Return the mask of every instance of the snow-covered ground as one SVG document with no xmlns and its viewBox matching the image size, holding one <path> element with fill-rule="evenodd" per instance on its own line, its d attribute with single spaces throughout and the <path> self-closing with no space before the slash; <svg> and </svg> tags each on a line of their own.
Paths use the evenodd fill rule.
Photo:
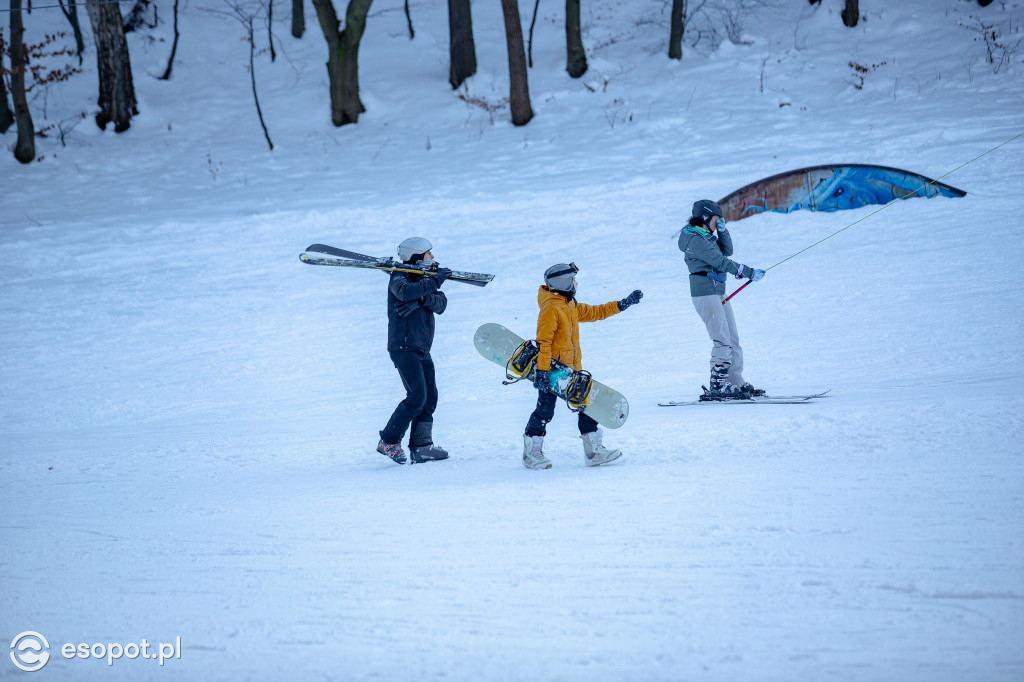
<svg viewBox="0 0 1024 682">
<path fill-rule="evenodd" d="M 690 302 L 675 237 L 696 198 L 715 198 L 775 172 L 824 163 L 875 163 L 939 177 L 1024 132 L 1024 49 L 996 74 L 974 29 L 979 18 L 1017 39 L 1024 2 L 1005 0 L 983 9 L 966 0 L 861 1 L 861 24 L 844 28 L 840 0 L 771 2 L 748 17 L 741 44 L 703 39 L 678 62 L 666 59 L 670 2 L 583 1 L 583 21 L 590 71 L 579 81 L 565 75 L 562 5 L 544 2 L 535 28 L 530 88 L 536 118 L 522 129 L 457 97 L 495 102 L 509 94 L 500 3 L 473 2 L 479 72 L 462 92 L 448 86 L 445 3 L 411 3 L 416 39 L 409 40 L 400 0 L 375 1 L 360 56 L 364 117 L 340 129 L 330 125 L 323 37 L 309 6 L 305 38 L 291 38 L 286 6 L 275 7 L 278 59 L 256 61 L 261 104 L 276 149 L 268 151 L 253 107 L 241 28 L 212 0 L 182 4 L 182 37 L 172 81 L 157 81 L 169 52 L 171 2 L 159 0 L 160 26 L 129 36 L 140 113 L 127 133 L 100 132 L 87 117 L 65 136 L 37 139 L 38 162 L 23 167 L 12 158 L 13 128 L 0 159 L 0 642 L 28 630 L 47 637 L 52 657 L 37 679 L 626 680 L 1019 680 L 1024 678 L 1024 415 L 1023 137 L 944 177 L 967 197 L 899 202 L 774 269 L 734 299 L 750 380 L 774 393 L 831 388 L 832 397 L 806 405 L 661 408 L 658 400 L 694 398 L 707 378 L 709 343 Z M 548 430 L 549 472 L 521 467 L 521 434 L 536 394 L 524 385 L 503 387 L 501 371 L 473 351 L 472 331 L 490 320 L 531 336 L 543 269 L 568 259 L 580 265 L 580 299 L 597 304 L 643 289 L 641 305 L 581 330 L 586 368 L 630 398 L 630 420 L 605 440 L 627 452 L 622 466 L 585 469 L 574 417 L 560 406 Z M 434 439 L 453 453 L 447 462 L 400 468 L 374 452 L 379 430 L 404 392 L 385 351 L 385 278 L 378 273 L 302 265 L 296 256 L 315 241 L 382 256 L 413 234 L 428 237 L 443 265 L 497 274 L 485 290 L 450 282 L 433 352 L 441 394 Z M 737 260 L 765 269 L 878 209 L 766 215 L 733 223 Z M 94 111 L 95 57 L 87 30 L 86 72 L 33 102 L 37 126 Z M 63 644 L 176 643 L 180 659 L 65 659 Z M 58 9 L 26 14 L 27 41 L 65 27 Z M 5 659 L 0 679 L 23 674 Z M 533 3 L 520 2 L 527 27 Z"/>
</svg>

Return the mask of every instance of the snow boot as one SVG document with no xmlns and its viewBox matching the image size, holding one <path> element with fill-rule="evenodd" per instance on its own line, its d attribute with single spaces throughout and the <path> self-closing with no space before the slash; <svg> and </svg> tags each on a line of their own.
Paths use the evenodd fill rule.
<svg viewBox="0 0 1024 682">
<path fill-rule="evenodd" d="M 391 459 L 398 464 L 405 464 L 406 460 L 406 455 L 399 443 L 391 444 L 385 443 L 382 438 L 378 444 L 377 451 Z"/>
<path fill-rule="evenodd" d="M 449 455 L 447 451 L 433 444 L 432 439 L 432 422 L 418 422 L 413 428 L 409 443 L 411 463 L 422 463 L 430 461 L 437 461 L 447 459 Z"/>
<path fill-rule="evenodd" d="M 523 466 L 532 469 L 550 469 L 553 465 L 546 457 L 543 452 L 543 436 L 530 436 L 524 434 Z"/>
<path fill-rule="evenodd" d="M 581 435 L 585 452 L 585 460 L 586 466 L 593 467 L 609 463 L 618 459 L 623 455 L 620 449 L 611 449 L 604 447 L 602 443 L 603 433 L 603 429 L 598 429 L 595 431 Z"/>
</svg>

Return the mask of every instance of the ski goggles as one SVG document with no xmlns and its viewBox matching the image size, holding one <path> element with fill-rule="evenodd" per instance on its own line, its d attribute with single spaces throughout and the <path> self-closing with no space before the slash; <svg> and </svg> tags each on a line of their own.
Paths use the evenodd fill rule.
<svg viewBox="0 0 1024 682">
<path fill-rule="evenodd" d="M 569 263 L 568 268 L 549 273 L 548 272 L 547 277 L 552 279 L 561 276 L 569 274 L 573 274 L 574 275 L 579 272 L 579 268 L 577 267 L 575 263 Z"/>
</svg>

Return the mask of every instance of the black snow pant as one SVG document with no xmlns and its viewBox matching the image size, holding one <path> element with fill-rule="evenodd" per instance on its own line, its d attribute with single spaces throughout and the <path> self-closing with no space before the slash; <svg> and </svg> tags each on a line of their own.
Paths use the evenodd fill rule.
<svg viewBox="0 0 1024 682">
<path fill-rule="evenodd" d="M 537 406 L 528 421 L 525 433 L 528 436 L 544 436 L 546 432 L 546 425 L 553 418 L 554 410 L 558 397 L 554 393 L 538 390 Z M 581 411 L 578 415 L 578 426 L 581 436 L 598 430 L 598 423 L 593 419 Z"/>
<path fill-rule="evenodd" d="M 384 443 L 393 444 L 400 443 L 411 424 L 413 434 L 425 431 L 416 427 L 422 423 L 432 423 L 432 416 L 437 404 L 438 393 L 435 381 L 435 367 L 429 354 L 413 351 L 401 351 L 388 353 L 399 373 L 406 391 L 406 397 L 396 408 L 384 429 L 379 434 Z M 410 443 L 411 447 L 430 443 Z"/>
</svg>

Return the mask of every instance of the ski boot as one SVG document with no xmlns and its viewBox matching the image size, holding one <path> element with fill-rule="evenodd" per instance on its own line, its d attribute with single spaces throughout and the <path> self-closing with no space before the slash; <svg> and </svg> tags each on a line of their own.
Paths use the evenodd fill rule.
<svg viewBox="0 0 1024 682">
<path fill-rule="evenodd" d="M 728 381 L 728 377 L 730 366 L 726 365 L 716 365 L 712 368 L 710 380 L 710 390 L 705 388 L 700 400 L 704 401 L 716 401 L 742 399 L 749 399 L 753 393 L 733 384 Z"/>
<path fill-rule="evenodd" d="M 432 422 L 420 422 L 415 425 L 411 433 L 409 445 L 410 451 L 410 462 L 414 464 L 447 459 L 449 455 L 447 451 L 433 444 L 432 439 Z"/>
<path fill-rule="evenodd" d="M 376 450 L 398 464 L 405 464 L 406 460 L 406 455 L 399 443 L 391 444 L 385 443 L 382 438 L 378 444 Z"/>
<path fill-rule="evenodd" d="M 584 446 L 586 466 L 593 467 L 607 464 L 616 460 L 622 456 L 621 450 L 605 448 L 602 444 L 603 432 L 602 428 L 592 432 L 580 435 Z"/>
<path fill-rule="evenodd" d="M 550 469 L 553 465 L 546 457 L 543 452 L 543 436 L 530 436 L 524 434 L 523 466 L 532 469 Z"/>
<path fill-rule="evenodd" d="M 743 392 L 748 393 L 752 396 L 762 396 L 766 395 L 766 390 L 756 388 L 748 382 L 746 382 L 740 387 Z"/>
<path fill-rule="evenodd" d="M 432 461 L 439 461 L 449 458 L 449 453 L 445 450 L 431 443 L 426 446 L 410 446 L 410 463 L 422 463 Z"/>
</svg>

